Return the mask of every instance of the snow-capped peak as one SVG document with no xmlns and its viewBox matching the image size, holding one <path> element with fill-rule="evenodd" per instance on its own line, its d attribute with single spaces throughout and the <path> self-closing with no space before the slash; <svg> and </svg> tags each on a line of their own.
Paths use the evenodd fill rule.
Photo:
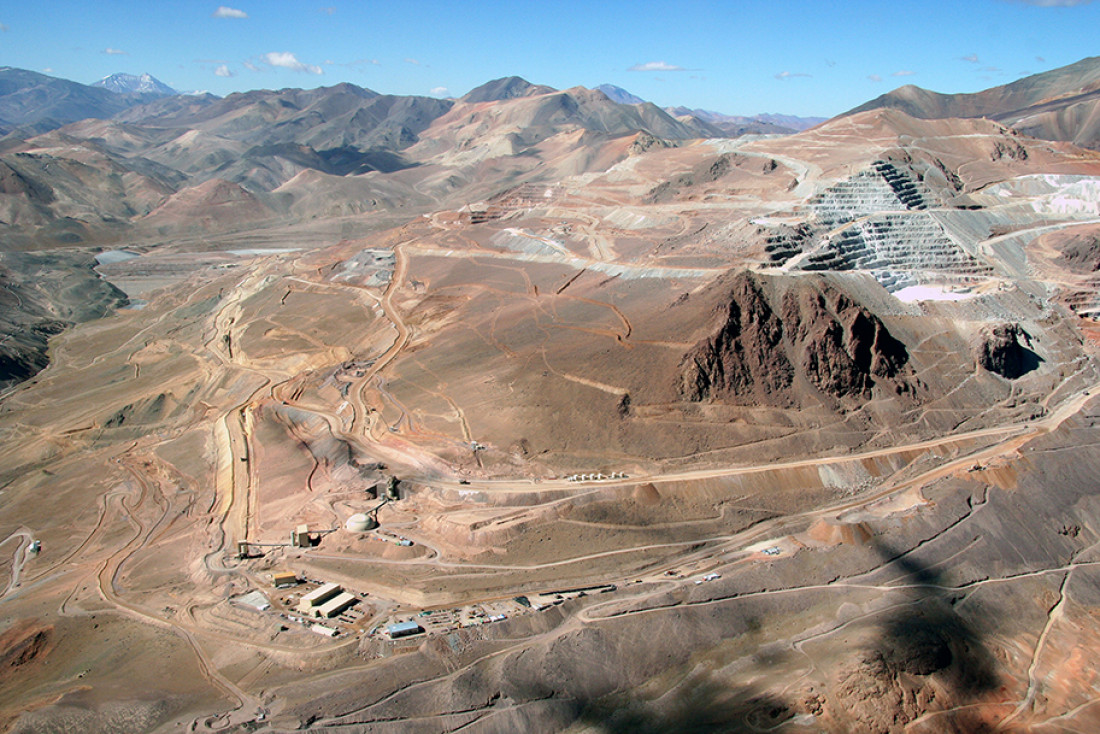
<svg viewBox="0 0 1100 734">
<path fill-rule="evenodd" d="M 139 76 L 125 73 L 115 73 L 96 82 L 91 86 L 102 87 L 117 93 L 153 94 L 160 96 L 169 96 L 178 94 L 177 91 L 147 73 L 143 73 Z"/>
</svg>

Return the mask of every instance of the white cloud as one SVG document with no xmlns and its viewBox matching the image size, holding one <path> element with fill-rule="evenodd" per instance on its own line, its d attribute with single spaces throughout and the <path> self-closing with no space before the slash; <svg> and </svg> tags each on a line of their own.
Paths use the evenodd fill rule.
<svg viewBox="0 0 1100 734">
<path fill-rule="evenodd" d="M 892 76 L 897 77 L 905 77 L 914 75 L 917 72 L 910 70 L 900 70 L 893 73 Z"/>
<path fill-rule="evenodd" d="M 808 78 L 813 76 L 807 73 L 783 71 L 774 75 L 775 79 L 784 80 L 791 78 L 800 77 Z"/>
<path fill-rule="evenodd" d="M 229 18 L 244 19 L 249 17 L 244 11 L 226 6 L 220 6 L 213 12 L 211 17 L 218 18 Z"/>
<path fill-rule="evenodd" d="M 216 76 L 227 78 L 234 76 L 233 72 L 229 69 L 227 65 L 223 64 L 218 66 L 214 72 Z"/>
<path fill-rule="evenodd" d="M 42 70 L 44 74 L 45 73 L 50 74 L 48 73 L 53 73 L 54 69 L 51 67 L 46 67 Z"/>
<path fill-rule="evenodd" d="M 434 96 L 448 96 L 449 92 L 448 88 L 443 86 L 437 86 L 439 87 L 432 88 L 429 93 Z"/>
<path fill-rule="evenodd" d="M 420 61 L 414 58 L 406 58 L 405 57 L 404 62 L 413 65 L 420 65 Z"/>
<path fill-rule="evenodd" d="M 1045 63 L 1046 61 L 1044 57 L 1040 56 L 1035 56 L 1035 60 L 1040 63 Z"/>
<path fill-rule="evenodd" d="M 296 58 L 295 54 L 288 52 L 269 52 L 260 57 L 261 61 L 271 66 L 290 69 L 295 71 L 319 75 L 323 73 L 323 69 L 319 66 L 303 63 Z"/>
<path fill-rule="evenodd" d="M 991 66 L 987 66 L 982 69 L 983 72 L 997 73 L 1002 71 L 1001 67 Z"/>
<path fill-rule="evenodd" d="M 971 54 L 960 57 L 960 60 L 966 61 L 970 63 L 979 63 L 979 58 L 977 54 Z"/>
<path fill-rule="evenodd" d="M 129 55 L 125 51 L 108 47 L 103 52 L 104 54 L 111 55 Z"/>
<path fill-rule="evenodd" d="M 9 30 L 9 26 L 3 23 L 0 23 L 0 32 L 6 32 Z"/>
<path fill-rule="evenodd" d="M 246 69 L 256 72 L 260 71 L 259 67 L 249 61 L 245 60 L 247 61 L 242 62 Z"/>
<path fill-rule="evenodd" d="M 877 74 L 871 74 L 866 78 L 871 81 L 877 83 L 883 81 L 882 77 Z"/>
<path fill-rule="evenodd" d="M 670 71 L 684 71 L 688 70 L 681 66 L 669 64 L 663 61 L 653 61 L 649 62 L 636 64 L 626 69 L 630 71 L 642 72 L 657 71 L 665 72 Z"/>
<path fill-rule="evenodd" d="M 333 6 L 328 6 L 319 8 L 319 12 L 324 13 L 322 14 L 332 15 L 336 12 L 336 8 Z"/>
</svg>

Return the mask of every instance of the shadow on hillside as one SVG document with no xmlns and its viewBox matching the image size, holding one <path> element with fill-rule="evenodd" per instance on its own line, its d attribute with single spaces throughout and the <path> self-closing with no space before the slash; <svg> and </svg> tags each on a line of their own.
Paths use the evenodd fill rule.
<svg viewBox="0 0 1100 734">
<path fill-rule="evenodd" d="M 708 676 L 700 676 L 678 688 L 672 701 L 661 700 L 658 704 L 633 700 L 616 704 L 606 701 L 592 702 L 583 707 L 579 721 L 606 734 L 697 734 L 753 732 L 766 731 L 790 719 L 798 713 L 786 702 L 775 696 L 756 693 L 746 688 L 733 689 L 716 681 Z"/>
<path fill-rule="evenodd" d="M 995 660 L 982 640 L 982 634 L 974 625 L 955 612 L 954 606 L 963 596 L 947 587 L 943 575 L 913 559 L 911 554 L 897 552 L 887 544 L 880 542 L 875 547 L 891 567 L 901 571 L 893 583 L 912 587 L 907 590 L 913 600 L 910 606 L 890 617 L 882 627 L 881 650 L 888 661 L 893 661 L 902 671 L 924 675 L 938 672 L 958 699 L 969 699 L 994 689 L 998 685 Z"/>
<path fill-rule="evenodd" d="M 1027 374 L 1039 368 L 1044 360 L 1035 352 L 1031 349 L 1026 347 L 1021 347 L 1019 358 L 1019 370 L 1018 377 Z"/>
<path fill-rule="evenodd" d="M 835 668 L 822 671 L 819 681 L 806 680 L 806 686 L 816 685 L 821 697 L 795 688 L 782 695 L 748 686 L 730 685 L 709 674 L 699 674 L 654 701 L 625 692 L 591 701 L 578 701 L 578 721 L 606 734 L 643 734 L 733 732 L 758 732 L 772 730 L 799 715 L 829 713 L 832 723 L 862 729 L 909 721 L 930 710 L 975 703 L 999 686 L 995 660 L 984 641 L 981 629 L 955 611 L 954 606 L 963 596 L 947 587 L 943 574 L 880 541 L 874 547 L 885 563 L 872 575 L 889 578 L 889 584 L 901 587 L 892 597 L 894 608 L 867 623 L 875 633 L 871 642 L 845 655 L 839 648 Z M 943 717 L 937 724 L 944 731 L 980 731 L 979 711 L 963 710 Z M 777 670 L 753 669 L 745 671 L 745 679 L 772 680 L 781 675 Z M 949 700 L 938 701 L 934 689 L 943 689 Z M 756 661 L 767 668 L 766 657 Z M 813 719 L 800 721 L 813 727 Z"/>
</svg>

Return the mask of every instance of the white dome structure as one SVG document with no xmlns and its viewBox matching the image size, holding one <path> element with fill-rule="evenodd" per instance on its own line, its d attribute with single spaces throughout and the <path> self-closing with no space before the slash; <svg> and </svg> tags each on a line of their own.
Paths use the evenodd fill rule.
<svg viewBox="0 0 1100 734">
<path fill-rule="evenodd" d="M 347 530 L 353 532 L 365 532 L 374 528 L 376 524 L 366 513 L 356 513 L 349 517 L 345 524 Z"/>
</svg>

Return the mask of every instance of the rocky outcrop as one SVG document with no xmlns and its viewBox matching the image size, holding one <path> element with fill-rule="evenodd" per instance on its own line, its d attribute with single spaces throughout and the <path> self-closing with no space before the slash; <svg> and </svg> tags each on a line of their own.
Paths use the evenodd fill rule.
<svg viewBox="0 0 1100 734">
<path fill-rule="evenodd" d="M 982 339 L 976 350 L 976 361 L 981 368 L 1009 379 L 1016 379 L 1037 367 L 1037 355 L 1019 342 L 1021 337 L 1030 345 L 1030 336 L 1017 324 L 1001 324 L 983 331 Z"/>
<path fill-rule="evenodd" d="M 628 155 L 639 155 L 653 149 L 662 149 L 674 147 L 675 143 L 655 136 L 643 131 L 638 133 L 634 140 L 630 145 L 628 149 Z"/>
<path fill-rule="evenodd" d="M 733 278 L 723 319 L 715 333 L 697 344 L 680 362 L 680 395 L 690 401 L 713 399 L 735 404 L 788 406 L 800 403 L 795 387 L 799 376 L 827 395 L 837 399 L 867 398 L 877 383 L 892 382 L 896 393 L 908 389 L 900 377 L 909 357 L 904 345 L 891 335 L 879 318 L 849 298 L 826 285 L 802 281 L 783 296 L 781 310 L 775 311 L 759 277 L 744 270 Z"/>
<path fill-rule="evenodd" d="M 877 317 L 844 295 L 827 288 L 821 291 L 788 292 L 784 300 L 783 318 L 792 330 L 801 356 L 799 363 L 807 378 L 822 391 L 837 398 L 867 396 L 877 380 L 896 378 L 909 358 L 904 345 L 893 337 Z"/>
<path fill-rule="evenodd" d="M 735 403 L 785 405 L 790 403 L 789 389 L 795 371 L 781 346 L 784 328 L 763 293 L 756 277 L 744 270 L 733 279 L 723 322 L 713 336 L 700 342 L 683 359 L 680 372 L 680 394 L 688 400 L 697 401 L 713 398 Z"/>
<path fill-rule="evenodd" d="M 1057 263 L 1075 272 L 1082 273 L 1091 273 L 1100 271 L 1100 225 L 1094 224 L 1068 228 L 1042 237 L 1060 252 Z"/>
</svg>

